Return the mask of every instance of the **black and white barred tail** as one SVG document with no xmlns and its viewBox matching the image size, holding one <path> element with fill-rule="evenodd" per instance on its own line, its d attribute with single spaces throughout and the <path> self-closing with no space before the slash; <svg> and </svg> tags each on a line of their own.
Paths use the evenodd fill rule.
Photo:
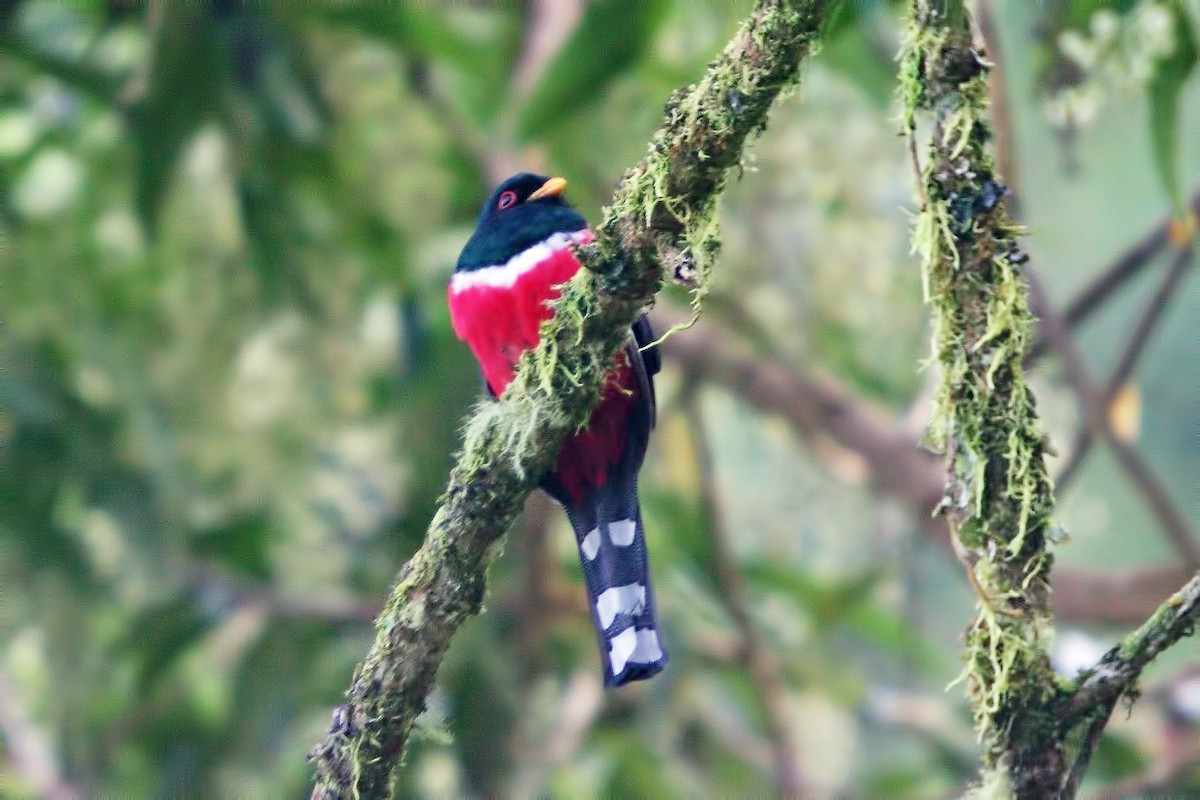
<svg viewBox="0 0 1200 800">
<path fill-rule="evenodd" d="M 666 666 L 668 659 L 657 625 L 653 592 L 650 581 L 648 559 L 635 482 L 630 485 L 618 478 L 600 489 L 587 508 L 567 509 L 575 534 L 599 646 L 606 687 L 615 687 L 654 676 Z"/>
</svg>

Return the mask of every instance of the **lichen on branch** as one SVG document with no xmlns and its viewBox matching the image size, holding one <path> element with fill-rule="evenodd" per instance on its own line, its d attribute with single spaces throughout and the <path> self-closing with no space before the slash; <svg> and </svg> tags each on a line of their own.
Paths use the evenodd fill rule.
<svg viewBox="0 0 1200 800">
<path fill-rule="evenodd" d="M 1200 578 L 1196 578 L 1162 605 L 1151 619 L 1075 681 L 1062 680 L 1052 670 L 1047 652 L 1053 632 L 1049 606 L 1053 495 L 1044 460 L 1044 437 L 1022 366 L 1033 326 L 1024 271 L 1027 259 L 1017 243 L 1021 232 L 1002 202 L 1006 193 L 988 149 L 992 131 L 988 115 L 987 56 L 971 30 L 969 13 L 960 0 L 910 0 L 908 26 L 900 69 L 903 131 L 911 140 L 922 202 L 913 227 L 913 249 L 921 258 L 926 299 L 932 308 L 933 358 L 942 373 L 927 443 L 946 454 L 949 481 L 939 511 L 947 517 L 954 543 L 979 596 L 978 613 L 967 630 L 964 674 L 984 753 L 978 795 L 990 797 L 1073 798 L 1095 746 L 1119 697 L 1132 693 L 1141 670 L 1165 648 L 1193 632 L 1200 612 Z M 916 118 L 926 112 L 933 118 L 923 166 L 915 142 Z M 1068 762 L 1066 742 L 1081 727 L 1084 733 Z"/>
<path fill-rule="evenodd" d="M 627 341 L 629 326 L 651 302 L 666 276 L 701 286 L 717 246 L 713 213 L 728 170 L 739 164 L 746 139 L 764 127 L 769 109 L 782 90 L 796 82 L 800 60 L 812 51 L 834 3 L 817 0 L 759 0 L 736 34 L 697 83 L 672 94 L 661 129 L 652 137 L 647 155 L 624 176 L 596 232 L 596 241 L 578 251 L 585 268 L 565 288 L 554 317 L 542 330 L 542 345 L 522 358 L 517 375 L 499 403 L 482 404 L 467 425 L 465 441 L 423 545 L 403 569 L 376 623 L 376 637 L 364 661 L 356 669 L 345 705 L 336 709 L 330 731 L 309 755 L 317 770 L 313 798 L 387 797 L 411 729 L 423 708 L 443 656 L 458 626 L 482 608 L 486 571 L 499 541 L 542 473 L 552 465 L 564 437 L 587 422 L 616 353 Z"/>
<path fill-rule="evenodd" d="M 913 248 L 922 260 L 926 296 L 933 313 L 933 356 L 942 373 L 927 441 L 947 456 L 949 479 L 942 508 L 979 595 L 979 611 L 966 636 L 966 681 L 984 751 L 983 785 L 1006 788 L 1019 796 L 1050 796 L 1058 787 L 1063 755 L 1052 703 L 1061 692 L 1047 657 L 1050 633 L 1049 590 L 1052 491 L 1044 460 L 1043 438 L 1033 397 L 1025 381 L 1021 360 L 1029 344 L 1033 321 L 1021 269 L 1026 259 L 1018 243 L 1019 229 L 1001 202 L 1005 192 L 988 149 L 992 129 L 987 114 L 987 59 L 970 32 L 966 10 L 959 4 L 913 0 L 901 69 L 905 134 L 915 137 L 915 119 L 919 112 L 932 112 L 933 124 L 920 176 L 923 202 L 913 229 Z"/>
</svg>

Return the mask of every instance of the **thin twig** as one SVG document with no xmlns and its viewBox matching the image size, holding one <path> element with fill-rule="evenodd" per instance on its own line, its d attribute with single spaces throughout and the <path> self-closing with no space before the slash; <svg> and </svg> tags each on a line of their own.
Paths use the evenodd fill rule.
<svg viewBox="0 0 1200 800">
<path fill-rule="evenodd" d="M 333 623 L 370 623 L 378 614 L 382 605 L 379 601 L 331 592 L 285 592 L 272 585 L 232 576 L 215 566 L 200 560 L 185 566 L 188 586 L 192 591 L 217 590 L 236 604 L 258 604 L 275 616 L 284 619 L 312 620 Z"/>
<path fill-rule="evenodd" d="M 1200 616 L 1200 573 L 1163 604 L 1154 616 L 1107 653 L 1096 666 L 1083 677 L 1064 711 L 1064 730 L 1083 718 L 1088 720 L 1088 726 L 1060 797 L 1073 798 L 1078 791 L 1089 762 L 1114 708 L 1122 696 L 1132 691 L 1145 666 L 1175 642 L 1194 633 Z"/>
<path fill-rule="evenodd" d="M 1167 273 L 1155 294 L 1145 308 L 1134 329 L 1126 348 L 1111 375 L 1105 397 L 1110 401 L 1128 380 L 1139 357 L 1148 339 L 1162 317 L 1169 301 L 1174 297 L 1176 290 L 1192 264 L 1194 252 L 1191 246 L 1178 249 Z"/>
<path fill-rule="evenodd" d="M 1110 376 L 1103 398 L 1103 406 L 1106 412 L 1121 389 L 1128 380 L 1149 336 L 1153 331 L 1191 264 L 1194 252 L 1190 246 L 1178 250 L 1156 293 L 1147 304 L 1137 323 L 1122 355 Z M 1060 493 L 1065 492 L 1082 464 L 1095 440 L 1091 426 L 1083 425 L 1069 451 L 1067 460 L 1056 477 L 1056 486 Z"/>
<path fill-rule="evenodd" d="M 1086 774 L 1087 768 L 1107 725 L 1117 701 L 1115 697 L 1108 701 L 1098 704 L 1089 711 L 1092 716 L 1087 728 L 1082 737 L 1080 745 L 1058 798 L 1062 800 L 1069 800 L 1076 796 Z"/>
<path fill-rule="evenodd" d="M 1177 549 L 1195 567 L 1200 548 L 1188 533 L 1186 520 L 1176 512 L 1168 495 L 1141 457 L 1112 433 L 1107 411 L 1117 393 L 1127 380 L 1150 335 L 1183 277 L 1191 259 L 1191 244 L 1181 247 L 1157 292 L 1148 304 L 1111 376 L 1103 395 L 1077 393 L 1080 403 L 1084 405 L 1084 424 L 1069 451 L 1068 460 L 1054 481 L 1059 496 L 1065 492 L 1090 449 L 1098 428 L 1105 431 L 1125 472 L 1151 506 Z M 978 34 L 984 41 L 992 63 L 988 86 L 996 154 L 1000 174 L 1004 175 L 1009 187 L 1008 207 L 1014 217 L 1020 219 L 1019 173 L 1015 156 L 1016 149 L 995 23 L 988 0 L 979 0 L 977 7 Z M 1031 298 L 1040 317 L 1052 316 L 1034 264 L 1026 264 L 1026 272 L 1031 283 Z M 1060 345 L 1069 341 L 1071 325 L 1063 322 L 1066 332 L 1059 328 L 1045 331 L 1045 335 L 1056 335 Z M 1161 241 L 1153 250 L 1167 241 L 1171 223 L 1169 219 L 1161 228 Z M 1134 248 L 1136 254 L 1151 252 L 1151 248 Z M 1147 255 L 1139 262 L 1144 265 L 1150 259 Z M 1082 361 L 1071 369 L 1082 370 Z M 1076 377 L 1083 382 L 1082 371 Z M 1090 406 L 1099 403 L 1099 409 Z"/>
<path fill-rule="evenodd" d="M 544 686 L 555 694 L 548 696 L 536 693 L 538 687 L 532 686 L 525 691 L 534 695 L 525 703 L 526 715 L 513 741 L 515 772 L 506 783 L 505 796 L 517 798 L 546 796 L 548 777 L 555 767 L 564 763 L 579 750 L 588 732 L 604 708 L 604 693 L 590 668 L 575 673 L 562 685 Z M 553 713 L 547 715 L 547 706 Z"/>
<path fill-rule="evenodd" d="M 1109 422 L 1103 398 L 1089 377 L 1087 368 L 1062 318 L 1047 304 L 1044 290 L 1035 274 L 1028 274 L 1031 305 L 1049 342 L 1062 360 L 1067 379 L 1077 397 L 1084 414 L 1085 424 L 1106 441 L 1124 472 L 1139 493 L 1178 555 L 1190 569 L 1200 569 L 1200 543 L 1196 539 L 1189 522 L 1178 509 L 1150 466 L 1133 447 L 1115 435 Z"/>
<path fill-rule="evenodd" d="M 944 491 L 945 476 L 935 456 L 919 447 L 912 434 L 894 417 L 861 401 L 831 377 L 807 374 L 787 365 L 779 355 L 757 356 L 757 349 L 743 345 L 727 327 L 715 325 L 709 313 L 684 336 L 671 337 L 661 344 L 665 357 L 684 371 L 689 378 L 719 386 L 756 410 L 783 418 L 802 439 L 825 438 L 860 457 L 867 466 L 870 479 L 878 490 L 907 504 L 926 539 L 949 552 L 950 541 L 945 518 L 931 516 Z M 1175 563 L 1101 571 L 1062 567 L 1054 571 L 1053 609 L 1057 618 L 1078 623 L 1137 624 L 1154 612 L 1161 600 L 1188 578 L 1190 571 Z M 689 316 L 659 306 L 652 315 L 656 329 L 665 330 Z M 734 320 L 742 313 L 730 308 Z"/>
<path fill-rule="evenodd" d="M 144 98 L 149 86 L 156 56 L 162 39 L 162 30 L 166 15 L 163 0 L 149 0 L 145 5 L 146 10 L 144 27 L 146 44 L 143 57 L 135 66 L 126 82 L 119 91 L 116 98 L 118 105 L 126 109 L 130 109 Z"/>
<path fill-rule="evenodd" d="M 806 795 L 806 782 L 801 772 L 797 748 L 793 734 L 794 724 L 787 706 L 788 698 L 787 686 L 777 659 L 761 636 L 750 612 L 749 590 L 729 545 L 718 498 L 715 468 L 710 450 L 710 440 L 694 388 L 689 388 L 685 396 L 684 409 L 691 437 L 691 443 L 699 478 L 699 497 L 709 545 L 711 565 L 719 595 L 741 637 L 740 660 L 751 676 L 753 686 L 767 722 L 775 777 L 780 789 L 789 797 L 800 797 Z"/>
<path fill-rule="evenodd" d="M 991 67 L 988 74 L 988 92 L 990 107 L 990 119 L 993 127 L 994 141 L 993 151 L 999 174 L 1003 175 L 1009 191 L 1007 201 L 1009 210 L 1013 217 L 1019 220 L 1022 216 L 1020 200 L 1022 196 L 1020 174 L 1015 153 L 1015 139 L 1008 95 L 1007 73 L 1001 53 L 998 36 L 998 29 L 989 0 L 978 0 L 972 20 L 976 23 L 975 35 L 984 42 L 985 48 Z"/>
<path fill-rule="evenodd" d="M 1173 563 L 1119 568 L 1110 570 L 1069 569 L 1065 567 L 1055 570 L 1053 605 L 1056 618 L 1065 622 L 1113 625 L 1126 625 L 1139 622 L 1154 612 L 1163 599 L 1188 578 L 1191 572 L 1184 565 Z"/>
<path fill-rule="evenodd" d="M 585 0 L 540 0 L 527 5 L 527 18 L 523 21 L 524 38 L 513 72 L 511 86 L 514 98 L 520 100 L 528 96 L 539 83 L 553 59 L 581 22 L 586 5 Z"/>
<path fill-rule="evenodd" d="M 1159 252 L 1167 245 L 1173 224 L 1173 215 L 1168 215 L 1149 232 L 1119 256 L 1105 269 L 1062 310 L 1062 318 L 1067 327 L 1073 330 L 1084 322 L 1119 289 L 1140 273 Z M 1026 355 L 1026 367 L 1049 352 L 1049 344 L 1042 330 L 1038 330 L 1038 337 Z M 1193 214 L 1200 215 L 1200 187 L 1191 194 L 1190 207 Z"/>
</svg>

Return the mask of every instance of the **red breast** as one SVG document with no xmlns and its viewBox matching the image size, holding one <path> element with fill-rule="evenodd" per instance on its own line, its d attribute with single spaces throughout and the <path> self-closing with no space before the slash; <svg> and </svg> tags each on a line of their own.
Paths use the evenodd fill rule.
<svg viewBox="0 0 1200 800">
<path fill-rule="evenodd" d="M 561 295 L 560 285 L 569 280 L 581 267 L 569 247 L 589 242 L 594 236 L 588 228 L 572 233 L 557 233 L 511 258 L 507 263 L 453 274 L 448 295 L 452 324 L 457 336 L 470 346 L 492 391 L 499 397 L 513 378 L 517 362 L 524 351 L 538 345 L 540 324 L 552 316 L 551 302 Z M 593 413 L 587 427 L 565 440 L 554 472 L 571 498 L 579 499 L 606 482 L 609 469 L 620 460 L 626 442 L 625 422 L 636 401 L 630 370 L 622 352 L 607 383 L 601 403 Z"/>
<path fill-rule="evenodd" d="M 557 233 L 512 257 L 507 263 L 454 274 L 449 287 L 448 298 L 452 324 L 457 336 L 468 344 L 479 362 L 488 385 L 498 397 L 513 379 L 515 366 L 522 352 L 538 345 L 540 324 L 552 316 L 550 303 L 560 295 L 559 285 L 570 279 L 581 267 L 570 249 L 572 244 L 582 244 L 591 241 L 593 234 L 588 228 L 572 233 Z"/>
</svg>

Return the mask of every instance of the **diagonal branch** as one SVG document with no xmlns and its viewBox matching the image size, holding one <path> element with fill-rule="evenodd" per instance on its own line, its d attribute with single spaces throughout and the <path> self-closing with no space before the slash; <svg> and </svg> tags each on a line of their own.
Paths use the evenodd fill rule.
<svg viewBox="0 0 1200 800">
<path fill-rule="evenodd" d="M 663 126 L 652 138 L 647 156 L 624 175 L 592 243 L 578 252 L 586 269 L 565 287 L 553 320 L 544 327 L 541 346 L 523 357 L 517 376 L 500 403 L 482 405 L 468 424 L 465 442 L 423 545 L 402 570 L 376 624 L 376 639 L 354 676 L 346 704 L 335 711 L 330 731 L 309 755 L 316 768 L 315 799 L 387 796 L 411 728 L 424 706 L 444 653 L 459 626 L 482 608 L 486 570 L 499 539 L 554 458 L 565 435 L 583 425 L 598 400 L 608 366 L 627 339 L 629 326 L 653 299 L 668 269 L 681 274 L 714 253 L 717 245 L 712 217 L 727 171 L 738 164 L 747 138 L 765 125 L 768 111 L 782 89 L 797 80 L 799 62 L 813 49 L 832 4 L 815 0 L 759 0 L 732 40 L 696 84 L 671 95 Z"/>
<path fill-rule="evenodd" d="M 1092 382 L 1082 356 L 1061 318 L 1047 303 L 1044 290 L 1032 274 L 1029 283 L 1032 304 L 1039 316 L 1046 337 L 1062 360 L 1067 379 L 1078 398 L 1085 417 L 1085 424 L 1095 433 L 1103 437 L 1121 467 L 1158 521 L 1163 532 L 1182 560 L 1192 570 L 1200 568 L 1200 547 L 1190 523 L 1174 504 L 1170 495 L 1150 466 L 1133 447 L 1116 436 L 1108 420 L 1104 399 Z"/>
<path fill-rule="evenodd" d="M 1081 677 L 1078 687 L 1066 711 L 1067 719 L 1072 720 L 1087 714 L 1096 703 L 1114 701 L 1131 690 L 1145 666 L 1178 640 L 1194 633 L 1200 620 L 1200 572 L 1164 602 L 1150 619 L 1105 654 L 1096 666 Z"/>
<path fill-rule="evenodd" d="M 1121 697 L 1134 692 L 1137 681 L 1146 665 L 1180 639 L 1193 634 L 1200 619 L 1200 573 L 1166 601 L 1150 619 L 1103 656 L 1097 666 L 1082 677 L 1064 712 L 1066 725 L 1085 720 L 1089 722 L 1080 749 L 1071 768 L 1063 795 L 1072 798 L 1078 790 L 1093 752 L 1112 712 Z"/>
<path fill-rule="evenodd" d="M 1113 370 L 1101 399 L 1105 413 L 1128 380 L 1147 341 L 1192 263 L 1193 251 L 1189 245 L 1176 251 L 1171 263 L 1155 294 L 1147 304 L 1132 333 L 1118 364 Z M 1082 464 L 1095 440 L 1096 431 L 1093 426 L 1084 424 L 1069 451 L 1068 459 L 1056 477 L 1056 483 L 1060 492 L 1064 492 Z"/>
<path fill-rule="evenodd" d="M 662 345 L 665 357 L 684 371 L 688 380 L 698 380 L 722 387 L 756 410 L 781 417 L 803 438 L 825 437 L 862 459 L 877 490 L 907 504 L 926 539 L 949 551 L 950 541 L 945 518 L 932 515 L 945 490 L 945 474 L 934 455 L 921 448 L 899 420 L 859 400 L 832 378 L 797 371 L 775 358 L 761 358 L 707 316 L 682 336 L 670 337 Z M 1061 567 L 1054 571 L 1052 602 L 1056 617 L 1075 623 L 1133 624 L 1145 619 L 1191 574 L 1183 565 L 1169 564 L 1103 571 Z M 660 306 L 652 315 L 655 327 L 664 330 L 687 321 L 682 314 Z"/>
<path fill-rule="evenodd" d="M 1069 328 L 1074 329 L 1084 322 L 1114 293 L 1139 273 L 1171 240 L 1176 224 L 1172 216 L 1168 216 L 1120 255 L 1092 282 L 1073 299 L 1062 311 L 1063 320 Z M 1041 331 L 1026 356 L 1026 366 L 1045 355 L 1051 345 Z M 1191 214 L 1200 217 L 1200 188 L 1192 193 L 1190 204 Z"/>
</svg>

